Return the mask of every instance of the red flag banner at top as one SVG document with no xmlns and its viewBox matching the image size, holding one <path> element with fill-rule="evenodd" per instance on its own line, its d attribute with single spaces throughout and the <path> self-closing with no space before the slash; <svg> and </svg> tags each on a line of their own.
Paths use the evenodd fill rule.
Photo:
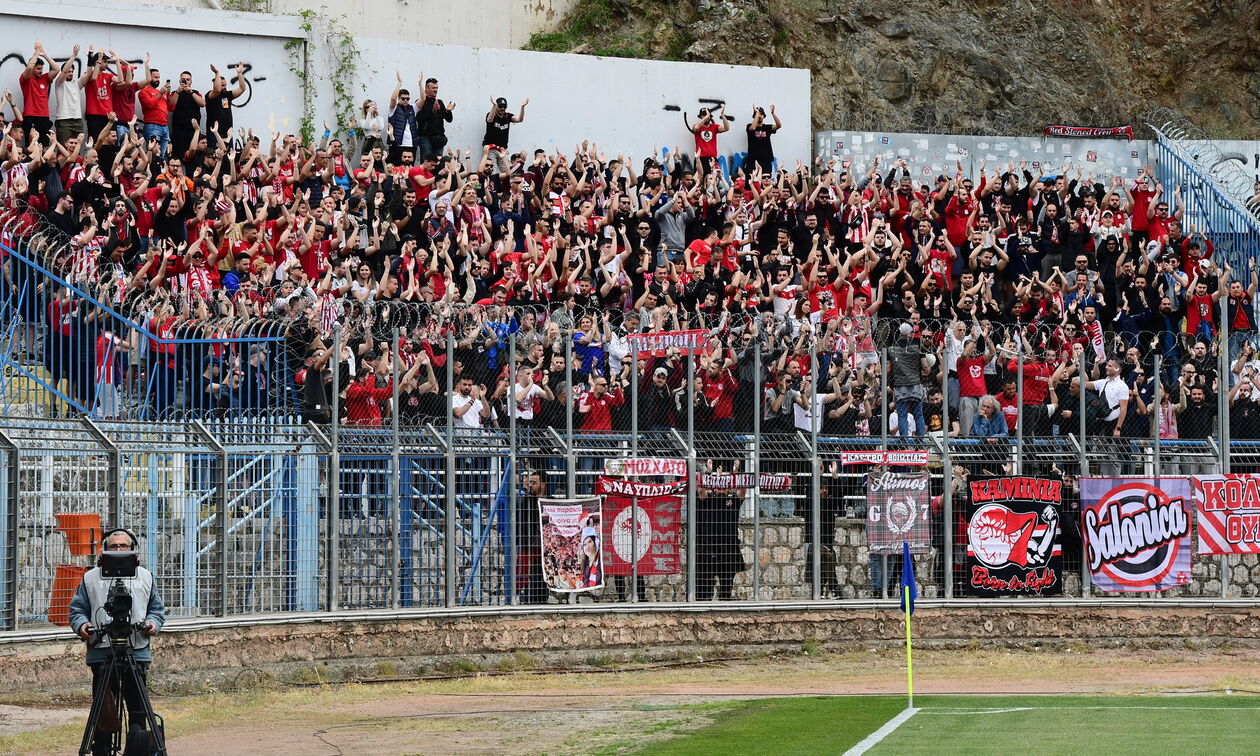
<svg viewBox="0 0 1260 756">
<path fill-rule="evenodd" d="M 1090 138 L 1125 137 L 1130 141 L 1135 140 L 1132 126 L 1106 127 L 1085 127 L 1054 125 L 1047 125 L 1044 130 L 1044 136 L 1066 137 L 1073 138 Z"/>
</svg>

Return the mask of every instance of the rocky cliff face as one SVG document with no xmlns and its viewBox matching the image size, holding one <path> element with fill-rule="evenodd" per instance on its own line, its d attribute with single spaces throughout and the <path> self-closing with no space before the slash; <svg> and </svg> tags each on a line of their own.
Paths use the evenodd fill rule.
<svg viewBox="0 0 1260 756">
<path fill-rule="evenodd" d="M 1103 126 L 1142 123 L 1142 117 L 1159 105 L 1177 109 L 1217 138 L 1260 138 L 1260 4 L 1252 0 L 1146 0 L 1130 4 L 1098 0 L 1012 0 L 848 1 L 832 0 L 581 0 L 553 34 L 535 36 L 532 49 L 706 62 L 810 68 L 813 73 L 813 128 L 966 133 L 1031 133 L 1050 123 Z"/>
</svg>

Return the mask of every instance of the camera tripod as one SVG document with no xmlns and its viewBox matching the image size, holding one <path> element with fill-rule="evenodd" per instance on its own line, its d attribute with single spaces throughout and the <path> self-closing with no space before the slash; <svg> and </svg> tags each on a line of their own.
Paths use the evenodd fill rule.
<svg viewBox="0 0 1260 756">
<path fill-rule="evenodd" d="M 137 625 L 126 625 L 123 632 L 107 626 L 95 632 L 88 642 L 90 646 L 107 634 L 109 638 L 107 657 L 99 674 L 96 688 L 93 692 L 93 701 L 78 753 L 82 756 L 90 754 L 98 723 L 107 700 L 112 693 L 113 715 L 118 728 L 112 735 L 110 754 L 124 753 L 128 756 L 167 756 L 161 717 L 154 712 L 147 691 L 144 677 L 129 642 L 131 631 L 141 627 Z M 144 721 L 148 732 L 137 730 L 134 737 L 125 723 L 129 725 L 130 713 L 124 693 L 124 680 L 129 680 L 142 704 Z M 124 731 L 128 736 L 126 751 L 121 751 Z"/>
</svg>

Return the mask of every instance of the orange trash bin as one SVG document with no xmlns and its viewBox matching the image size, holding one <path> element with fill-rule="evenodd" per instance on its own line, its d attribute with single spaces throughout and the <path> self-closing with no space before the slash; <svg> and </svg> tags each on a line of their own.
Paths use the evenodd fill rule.
<svg viewBox="0 0 1260 756">
<path fill-rule="evenodd" d="M 69 626 L 69 605 L 75 594 L 83 576 L 90 568 L 67 564 L 58 564 L 56 568 L 48 612 L 48 621 L 53 624 L 63 626 Z"/>
<path fill-rule="evenodd" d="M 101 516 L 95 513 L 69 513 L 67 514 L 55 514 L 58 523 L 57 530 L 64 533 L 72 556 L 90 556 L 96 554 L 102 533 Z"/>
</svg>

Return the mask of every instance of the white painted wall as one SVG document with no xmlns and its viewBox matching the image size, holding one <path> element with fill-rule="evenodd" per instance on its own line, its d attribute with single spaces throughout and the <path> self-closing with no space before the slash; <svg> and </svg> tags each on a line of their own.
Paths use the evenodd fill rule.
<svg viewBox="0 0 1260 756">
<path fill-rule="evenodd" d="M 347 30 L 354 35 L 461 45 L 506 48 L 519 48 L 525 45 L 533 34 L 554 28 L 577 0 L 420 0 L 238 0 L 236 7 L 246 6 L 266 13 L 289 14 L 306 9 L 344 17 Z M 154 0 L 150 5 L 156 9 L 186 8 L 211 9 L 218 5 L 233 6 L 232 0 Z M 44 6 L 75 5 L 83 0 L 48 0 Z"/>
<path fill-rule="evenodd" d="M 773 141 L 779 161 L 809 160 L 811 149 L 810 114 L 810 75 L 808 70 L 649 61 L 407 43 L 367 38 L 359 41 L 366 57 L 378 62 L 379 69 L 365 77 L 366 92 L 385 108 L 395 83 L 395 70 L 401 69 L 406 87 L 416 93 L 419 73 L 440 79 L 440 97 L 456 103 L 455 121 L 446 128 L 452 145 L 469 145 L 479 149 L 491 97 L 506 96 L 514 113 L 523 97 L 530 99 L 525 122 L 512 126 L 510 148 L 530 146 L 570 151 L 584 139 L 594 139 L 604 151 L 644 157 L 654 149 L 678 147 L 692 153 L 695 144 L 679 111 L 664 108 L 677 105 L 694 119 L 698 109 L 715 101 L 727 101 L 732 130 L 717 138 L 721 155 L 746 151 L 745 127 L 754 105 L 775 105 L 784 125 Z"/>
<path fill-rule="evenodd" d="M 719 137 L 719 150 L 726 155 L 746 150 L 744 131 L 752 106 L 776 104 L 785 126 L 773 141 L 780 160 L 810 159 L 810 75 L 807 70 L 615 59 L 362 38 L 357 41 L 365 65 L 356 87 L 355 107 L 368 95 L 386 106 L 399 68 L 414 95 L 419 72 L 440 78 L 442 99 L 456 102 L 455 121 L 447 127 L 451 145 L 479 148 L 491 97 L 507 96 L 514 111 L 523 97 L 530 99 L 525 122 L 512 127 L 512 146 L 570 150 L 587 138 L 612 155 L 621 152 L 641 158 L 654 149 L 678 146 L 690 153 L 694 145 L 675 106 L 693 115 L 709 101 L 728 101 L 733 130 Z M 0 85 L 18 93 L 18 76 L 36 38 L 56 57 L 66 57 L 75 43 L 109 48 L 138 63 L 150 51 L 155 64 L 174 80 L 181 69 L 192 70 L 196 87 L 205 92 L 210 82 L 210 62 L 227 72 L 239 59 L 249 63 L 250 97 L 235 114 L 236 124 L 260 131 L 297 132 L 303 109 L 301 80 L 289 69 L 302 59 L 284 48 L 287 41 L 305 36 L 295 18 L 119 4 L 85 6 L 66 3 L 43 4 L 21 0 L 0 0 L 0 22 L 6 26 L 5 40 L 0 43 Z M 316 126 L 332 114 L 330 86 L 316 76 Z M 319 29 L 315 29 L 309 60 L 327 74 Z"/>
<path fill-rule="evenodd" d="M 37 38 L 58 62 L 68 57 L 76 43 L 81 45 L 80 62 L 85 62 L 88 45 L 117 51 L 125 59 L 140 65 L 146 52 L 152 55 L 152 64 L 175 82 L 181 69 L 194 74 L 194 87 L 203 92 L 209 89 L 211 62 L 231 79 L 230 70 L 239 60 L 248 64 L 247 79 L 251 85 L 234 116 L 235 124 L 261 130 L 296 131 L 301 118 L 301 81 L 291 70 L 290 56 L 284 43 L 303 34 L 295 19 L 262 16 L 248 19 L 213 11 L 118 5 L 77 6 L 65 3 L 50 5 L 13 0 L 0 1 L 0 22 L 6 32 L 0 46 L 0 87 L 11 89 L 20 106 L 19 76 Z"/>
</svg>

